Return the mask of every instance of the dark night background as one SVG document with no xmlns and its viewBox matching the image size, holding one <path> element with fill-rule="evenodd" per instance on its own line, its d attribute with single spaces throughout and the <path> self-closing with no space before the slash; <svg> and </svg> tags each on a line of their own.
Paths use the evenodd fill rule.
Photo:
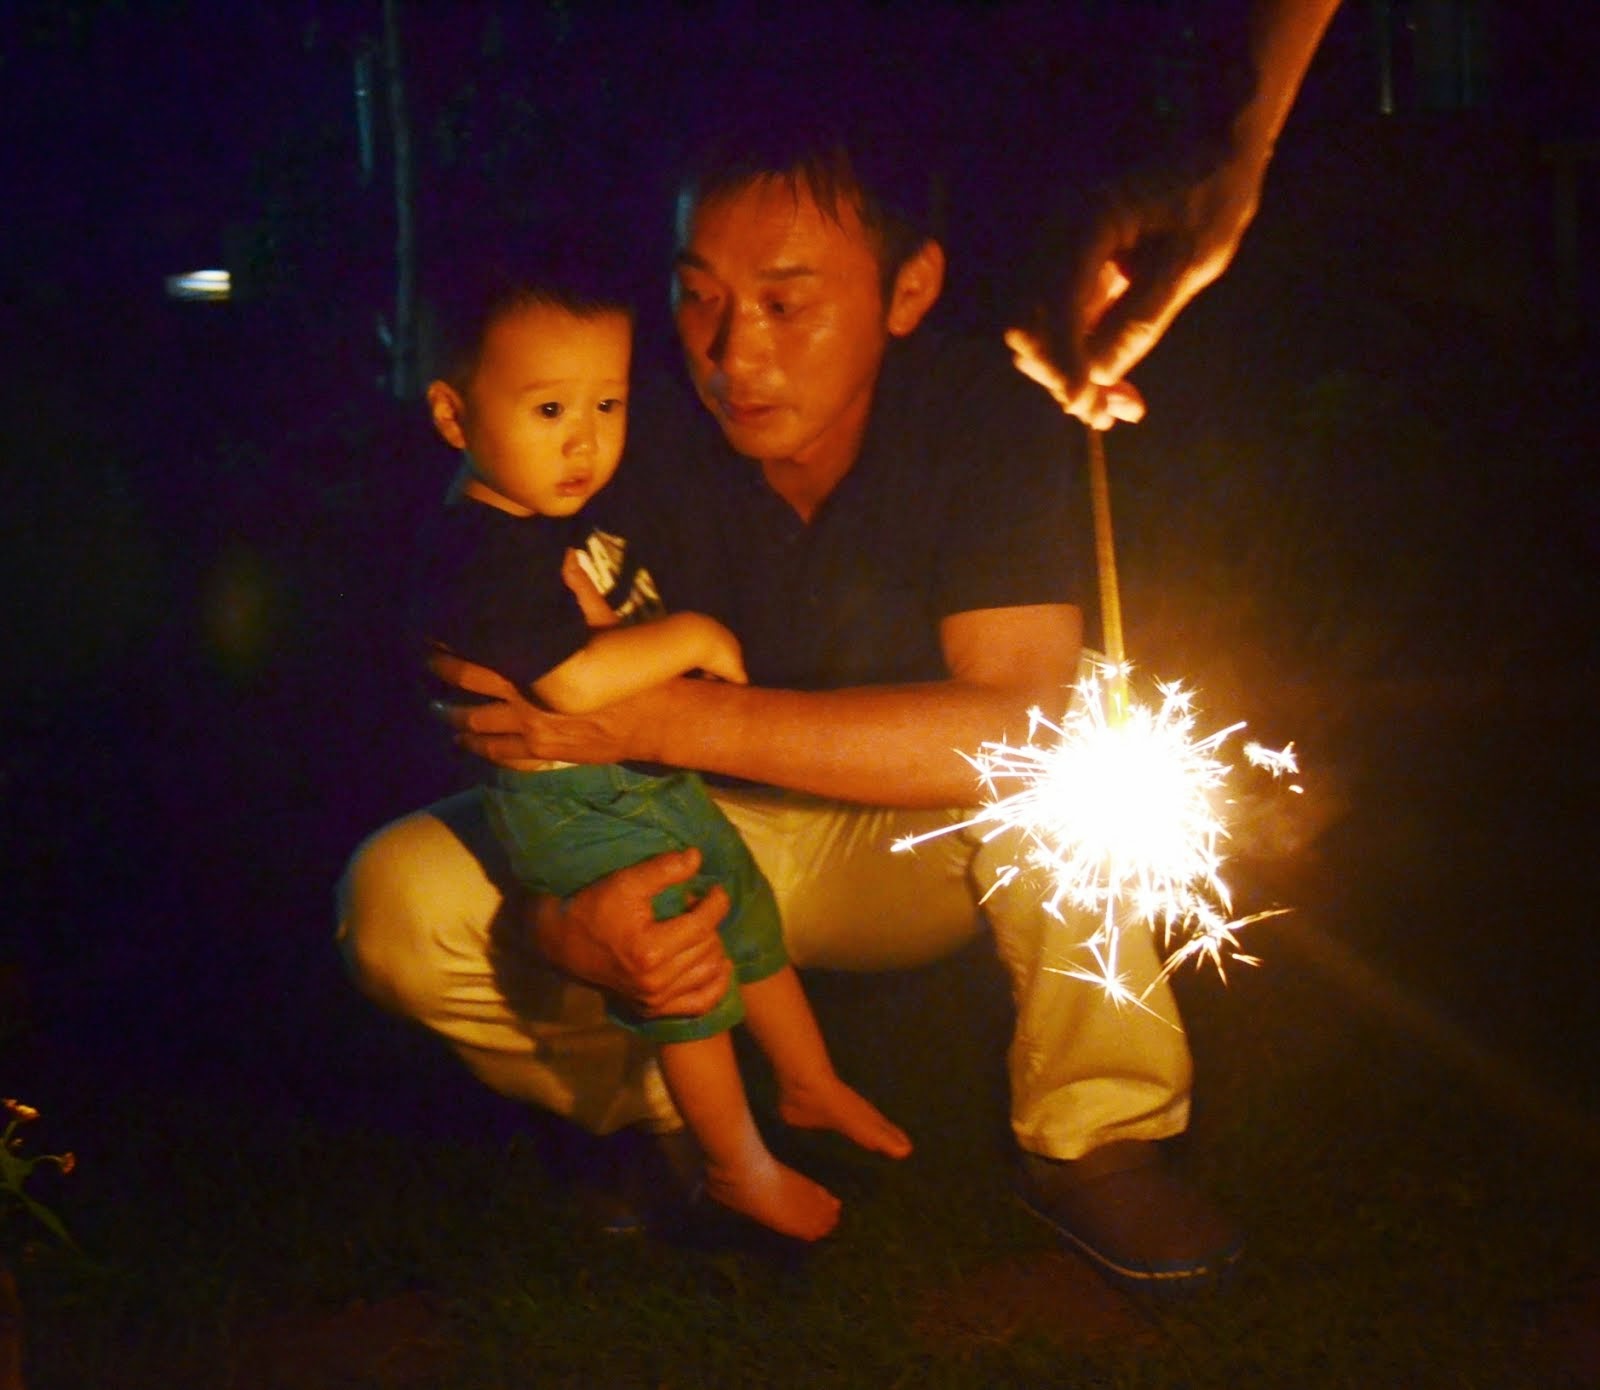
<svg viewBox="0 0 1600 1390">
<path fill-rule="evenodd" d="M 7 908 L 0 916 L 0 967 L 30 1036 L 0 1058 L 0 1086 L 69 1113 L 85 1087 L 188 1085 L 281 1111 L 449 1127 L 459 1114 L 499 1113 L 434 1048 L 386 1059 L 385 1026 L 344 984 L 330 945 L 332 883 L 361 835 L 445 788 L 456 773 L 384 623 L 413 521 L 432 505 L 448 469 L 417 406 L 388 399 L 377 327 L 394 295 L 391 134 L 378 92 L 371 175 L 362 176 L 352 72 L 383 35 L 381 4 L 13 3 L 0 12 L 0 303 L 5 499 L 0 511 L 0 793 Z M 1133 641 L 1190 659 L 1197 632 L 1238 638 L 1237 674 L 1322 691 L 1328 727 L 1353 688 L 1438 690 L 1475 718 L 1430 794 L 1470 798 L 1476 736 L 1497 724 L 1493 701 L 1564 711 L 1567 731 L 1595 691 L 1591 586 L 1600 189 L 1596 27 L 1585 5 L 1345 0 L 1279 148 L 1262 212 L 1233 270 L 1188 312 L 1138 373 L 1152 419 L 1111 439 Z M 652 343 L 663 340 L 664 169 L 676 132 L 781 90 L 909 114 L 944 172 L 954 276 L 941 316 L 948 327 L 995 331 L 1039 213 L 1057 194 L 1202 130 L 1226 67 L 1235 3 L 801 6 L 435 3 L 400 4 L 422 260 L 484 228 L 599 203 L 633 239 Z M 1291 554 L 1264 559 L 1262 596 L 1248 604 L 1183 547 L 1273 531 L 1289 514 Z M 1561 990 L 1520 1001 L 1570 1040 L 1572 1070 L 1592 1080 L 1593 1040 L 1585 999 L 1594 946 L 1577 943 Z M 238 290 L 229 304 L 180 303 L 163 294 L 166 275 L 226 265 Z M 1592 776 L 1568 778 L 1578 836 L 1592 842 Z M 1402 953 L 1455 955 L 1439 920 Z M 1552 759 L 1592 768 L 1584 741 Z"/>
</svg>

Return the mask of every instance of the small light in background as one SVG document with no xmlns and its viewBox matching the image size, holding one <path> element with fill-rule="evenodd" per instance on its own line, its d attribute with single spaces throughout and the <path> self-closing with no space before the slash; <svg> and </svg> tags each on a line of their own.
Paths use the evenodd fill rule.
<svg viewBox="0 0 1600 1390">
<path fill-rule="evenodd" d="M 231 297 L 232 286 L 230 271 L 221 269 L 205 269 L 166 277 L 166 291 L 169 297 L 182 300 L 225 301 Z"/>
</svg>

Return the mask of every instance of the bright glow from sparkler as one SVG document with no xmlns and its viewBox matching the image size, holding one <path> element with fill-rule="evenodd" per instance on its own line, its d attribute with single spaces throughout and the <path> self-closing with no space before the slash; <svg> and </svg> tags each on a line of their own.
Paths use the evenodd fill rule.
<svg viewBox="0 0 1600 1390">
<path fill-rule="evenodd" d="M 1027 852 L 1001 878 L 1007 884 L 1030 868 L 1043 871 L 1048 888 L 1043 906 L 1060 919 L 1064 904 L 1099 917 L 1100 925 L 1085 944 L 1089 964 L 1063 972 L 1093 982 L 1121 1002 L 1139 1002 L 1117 969 L 1118 942 L 1124 929 L 1159 930 L 1170 951 L 1160 980 L 1193 956 L 1210 959 L 1222 974 L 1224 957 L 1255 964 L 1236 949 L 1236 930 L 1283 909 L 1231 920 L 1231 896 L 1221 874 L 1228 765 L 1218 753 L 1242 722 L 1198 738 L 1190 694 L 1178 684 L 1159 684 L 1160 702 L 1152 708 L 1113 688 L 1109 702 L 1099 676 L 1080 681 L 1075 701 L 1059 725 L 1032 710 L 1028 741 L 1022 747 L 990 742 L 968 758 L 980 775 L 988 799 L 978 814 L 961 824 L 896 842 L 897 852 L 948 830 L 972 828 L 987 841 L 1009 831 L 1019 831 Z M 1251 762 L 1279 776 L 1298 770 L 1291 745 L 1277 752 L 1252 743 L 1245 751 Z M 1126 668 L 1102 668 L 1101 677 L 1126 686 Z"/>
</svg>

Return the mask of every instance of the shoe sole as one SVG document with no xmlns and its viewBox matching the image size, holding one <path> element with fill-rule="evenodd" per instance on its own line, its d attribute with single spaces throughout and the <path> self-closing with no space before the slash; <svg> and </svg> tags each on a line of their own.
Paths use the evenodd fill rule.
<svg viewBox="0 0 1600 1390">
<path fill-rule="evenodd" d="M 1155 1268 L 1124 1265 L 1088 1243 L 1021 1192 L 1017 1196 L 1023 1207 L 1046 1225 L 1108 1280 L 1126 1291 L 1153 1294 L 1177 1294 L 1200 1291 L 1218 1287 L 1236 1267 L 1244 1253 L 1242 1243 L 1220 1253 L 1215 1260 L 1199 1266 L 1186 1264 Z"/>
</svg>

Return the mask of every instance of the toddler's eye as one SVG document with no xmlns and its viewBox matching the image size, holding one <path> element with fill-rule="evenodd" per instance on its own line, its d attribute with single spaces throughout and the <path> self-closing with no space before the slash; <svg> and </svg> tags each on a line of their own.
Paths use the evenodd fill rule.
<svg viewBox="0 0 1600 1390">
<path fill-rule="evenodd" d="M 544 418 L 553 420 L 559 418 L 564 411 L 561 402 L 549 401 L 540 404 L 537 408 L 539 414 Z"/>
<path fill-rule="evenodd" d="M 597 409 L 601 412 L 607 414 L 620 411 L 625 408 L 625 402 L 619 398 L 608 398 L 599 402 Z"/>
</svg>

